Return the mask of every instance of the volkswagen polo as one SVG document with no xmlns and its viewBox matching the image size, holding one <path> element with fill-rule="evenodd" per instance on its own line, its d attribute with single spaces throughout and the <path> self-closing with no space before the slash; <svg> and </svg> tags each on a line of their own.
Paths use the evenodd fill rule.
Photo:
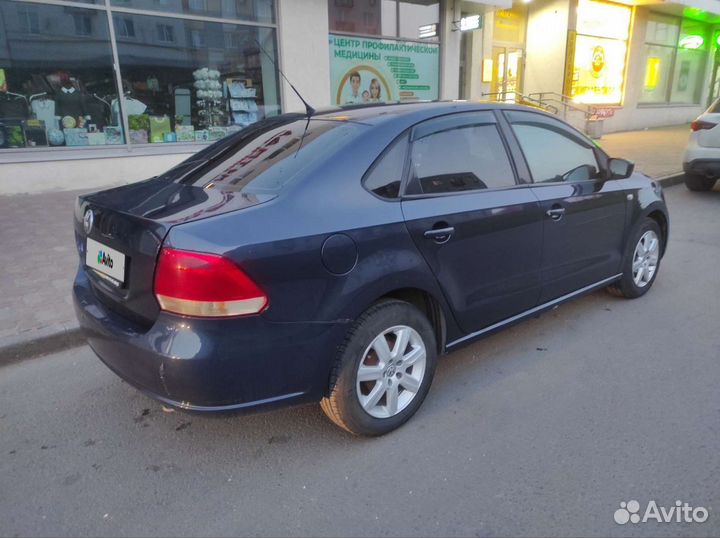
<svg viewBox="0 0 720 538">
<path fill-rule="evenodd" d="M 603 287 L 627 298 L 641 297 L 654 283 L 668 240 L 668 214 L 661 187 L 624 160 L 611 158 L 584 135 L 553 116 L 531 108 L 505 104 L 440 102 L 331 109 L 309 115 L 287 114 L 264 120 L 206 148 L 167 172 L 149 180 L 80 197 L 76 203 L 74 225 L 80 262 L 74 286 L 75 310 L 90 346 L 108 367 L 132 385 L 164 404 L 195 412 L 236 411 L 317 402 L 333 422 L 356 435 L 380 435 L 399 427 L 417 411 L 428 392 L 439 356 L 563 302 Z"/>
</svg>

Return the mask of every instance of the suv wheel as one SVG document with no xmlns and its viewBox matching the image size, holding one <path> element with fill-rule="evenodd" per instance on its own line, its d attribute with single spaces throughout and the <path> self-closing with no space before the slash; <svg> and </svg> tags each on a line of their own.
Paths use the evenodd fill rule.
<svg viewBox="0 0 720 538">
<path fill-rule="evenodd" d="M 355 435 L 378 436 L 390 432 L 405 423 L 419 408 L 428 392 L 433 377 L 437 359 L 435 334 L 427 317 L 414 306 L 406 302 L 395 300 L 390 300 L 376 304 L 363 313 L 354 325 L 340 350 L 331 374 L 328 396 L 321 401 L 321 407 L 325 413 L 335 424 Z"/>
<path fill-rule="evenodd" d="M 712 189 L 716 183 L 716 179 L 694 174 L 688 173 L 685 176 L 685 183 L 687 188 L 692 191 L 708 191 Z"/>
</svg>

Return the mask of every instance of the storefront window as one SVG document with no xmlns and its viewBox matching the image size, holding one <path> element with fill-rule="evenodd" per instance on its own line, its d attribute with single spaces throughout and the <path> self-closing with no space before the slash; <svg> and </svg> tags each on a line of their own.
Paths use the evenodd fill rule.
<svg viewBox="0 0 720 538">
<path fill-rule="evenodd" d="M 683 20 L 673 73 L 670 99 L 671 103 L 696 103 L 700 102 L 710 36 L 706 24 L 688 20 Z"/>
<path fill-rule="evenodd" d="M 654 44 L 674 47 L 677 43 L 679 34 L 679 20 L 674 17 L 651 13 L 650 12 L 647 24 L 646 39 L 646 43 L 650 43 Z"/>
<path fill-rule="evenodd" d="M 217 140 L 265 117 L 279 114 L 278 83 L 274 66 L 260 46 L 272 57 L 276 57 L 274 30 L 262 28 L 123 13 L 114 15 L 119 60 L 131 143 L 137 144 Z M 112 115 L 117 116 L 118 110 L 114 107 Z"/>
<path fill-rule="evenodd" d="M 645 69 L 643 89 L 641 99 L 641 103 L 699 103 L 701 98 L 702 84 L 708 51 L 710 46 L 708 26 L 700 22 L 681 19 L 652 12 L 649 17 L 644 50 L 644 63 Z"/>
<path fill-rule="evenodd" d="M 181 142 L 212 142 L 264 118 L 280 114 L 279 89 L 277 70 L 276 30 L 272 27 L 194 20 L 187 16 L 193 14 L 271 23 L 275 20 L 274 0 L 123 0 L 74 0 L 73 5 L 57 0 L 52 3 L 0 0 L 0 149 L 112 146 Z M 111 43 L 110 18 L 113 24 L 117 55 Z"/>
<path fill-rule="evenodd" d="M 110 0 L 111 5 L 115 7 L 130 8 L 142 10 L 178 13 L 190 15 L 207 16 L 228 19 L 235 19 L 266 23 L 275 23 L 274 0 L 156 0 L 152 1 L 144 0 Z"/>
<path fill-rule="evenodd" d="M 0 149 L 123 144 L 124 139 L 121 123 L 111 115 L 112 104 L 118 101 L 106 12 L 101 10 L 2 1 L 0 5 L 0 18 L 3 30 L 0 34 Z"/>
<path fill-rule="evenodd" d="M 664 46 L 645 44 L 645 73 L 642 93 L 640 101 L 647 103 L 654 103 L 665 102 L 667 98 L 667 89 L 669 81 L 670 69 L 674 55 L 674 47 L 666 47 Z"/>
<path fill-rule="evenodd" d="M 331 32 L 335 32 L 375 36 L 395 37 L 415 40 L 419 38 L 419 27 L 439 23 L 439 2 L 432 2 L 405 0 L 328 0 L 329 24 Z M 437 37 L 430 39 L 437 41 Z"/>
<path fill-rule="evenodd" d="M 381 20 L 381 13 L 383 9 L 383 0 L 328 0 L 328 7 L 330 31 L 371 35 L 381 35 L 382 31 Z"/>
<path fill-rule="evenodd" d="M 580 0 L 578 5 L 577 32 L 573 61 L 573 74 L 571 88 L 571 94 L 575 102 L 590 104 L 618 105 L 622 103 L 625 74 L 625 61 L 632 9 L 622 5 L 589 0 Z"/>
<path fill-rule="evenodd" d="M 439 3 L 431 3 L 424 2 L 420 4 L 416 2 L 401 1 L 397 2 L 399 10 L 399 25 L 397 25 L 396 17 L 394 21 L 396 25 L 395 30 L 391 27 L 386 29 L 390 32 L 384 35 L 397 35 L 397 37 L 409 39 L 418 39 L 419 35 L 419 28 L 430 24 L 439 23 Z M 394 7 L 395 2 L 391 0 L 383 0 L 384 4 L 390 4 L 390 7 Z M 383 19 L 383 27 L 385 30 L 385 22 Z M 434 40 L 438 40 L 437 36 Z"/>
</svg>

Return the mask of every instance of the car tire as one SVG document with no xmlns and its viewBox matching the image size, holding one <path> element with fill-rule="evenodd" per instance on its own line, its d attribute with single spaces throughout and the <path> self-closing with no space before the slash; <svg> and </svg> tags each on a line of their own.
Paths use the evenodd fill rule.
<svg viewBox="0 0 720 538">
<path fill-rule="evenodd" d="M 423 402 L 430 388 L 437 361 L 437 345 L 434 331 L 428 319 L 418 308 L 407 302 L 396 300 L 388 300 L 377 303 L 364 312 L 354 324 L 339 351 L 331 372 L 328 395 L 321 401 L 321 407 L 331 421 L 352 434 L 364 436 L 378 436 L 383 435 L 399 427 L 412 417 Z"/>
<path fill-rule="evenodd" d="M 651 288 L 659 272 L 664 240 L 660 227 L 656 221 L 646 217 L 636 228 L 627 243 L 623 259 L 623 272 L 620 280 L 608 287 L 608 291 L 614 295 L 631 299 L 641 297 Z"/>
<path fill-rule="evenodd" d="M 716 179 L 694 174 L 687 173 L 685 176 L 685 183 L 687 188 L 692 191 L 708 191 L 712 189 L 716 183 Z"/>
</svg>

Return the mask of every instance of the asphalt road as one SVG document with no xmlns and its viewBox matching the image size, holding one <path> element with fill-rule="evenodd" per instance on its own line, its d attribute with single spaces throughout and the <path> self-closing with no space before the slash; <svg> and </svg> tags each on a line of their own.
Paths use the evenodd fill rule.
<svg viewBox="0 0 720 538">
<path fill-rule="evenodd" d="M 0 369 L 0 535 L 334 535 L 421 535 L 720 536 L 720 388 L 720 193 L 691 194 L 681 186 L 667 190 L 671 216 L 671 244 L 652 292 L 633 302 L 599 292 L 447 356 L 440 364 L 432 390 L 420 412 L 401 430 L 376 440 L 355 439 L 329 424 L 316 405 L 250 416 L 204 417 L 167 412 L 115 377 L 85 347 Z M 613 514 L 624 500 L 672 507 L 677 499 L 710 510 L 705 523 L 614 523 Z"/>
</svg>

